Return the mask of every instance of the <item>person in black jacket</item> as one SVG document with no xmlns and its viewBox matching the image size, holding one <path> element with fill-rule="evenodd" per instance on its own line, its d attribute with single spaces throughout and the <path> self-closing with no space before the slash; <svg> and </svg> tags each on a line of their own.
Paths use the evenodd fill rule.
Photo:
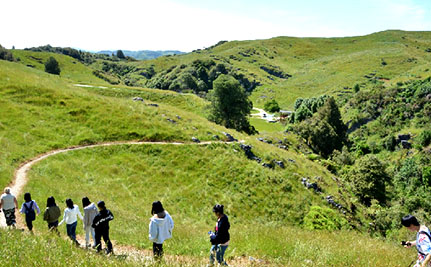
<svg viewBox="0 0 431 267">
<path fill-rule="evenodd" d="M 95 230 L 95 236 L 96 248 L 99 253 L 102 249 L 101 240 L 102 236 L 104 240 L 107 247 L 106 253 L 108 254 L 113 252 L 113 249 L 112 244 L 109 238 L 109 221 L 113 220 L 114 218 L 113 214 L 109 211 L 111 210 L 106 209 L 104 201 L 99 201 L 97 205 L 99 209 L 99 213 L 96 215 L 93 221 L 92 226 Z"/>
<path fill-rule="evenodd" d="M 213 207 L 213 211 L 217 218 L 217 224 L 216 222 L 215 232 L 210 232 L 210 239 L 212 246 L 210 250 L 210 262 L 209 266 L 213 266 L 215 257 L 220 265 L 227 266 L 226 262 L 224 260 L 224 254 L 229 244 L 230 238 L 229 230 L 230 228 L 230 224 L 227 215 L 225 215 L 223 210 L 225 206 L 217 204 Z"/>
</svg>

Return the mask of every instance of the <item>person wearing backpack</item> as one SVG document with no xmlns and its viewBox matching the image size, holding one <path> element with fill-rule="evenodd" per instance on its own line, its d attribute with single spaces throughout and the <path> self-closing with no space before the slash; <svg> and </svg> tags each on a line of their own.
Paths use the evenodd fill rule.
<svg viewBox="0 0 431 267">
<path fill-rule="evenodd" d="M 15 211 L 18 207 L 18 204 L 15 196 L 11 193 L 11 188 L 7 186 L 4 190 L 4 194 L 1 195 L 0 207 L 0 211 L 2 208 L 5 217 L 6 223 L 8 227 L 16 228 L 16 222 Z"/>
<path fill-rule="evenodd" d="M 77 219 L 78 216 L 83 221 L 83 217 L 77 204 L 76 206 L 70 198 L 66 200 L 66 205 L 67 207 L 64 212 L 64 216 L 62 220 L 59 224 L 59 226 L 66 222 L 66 226 L 67 234 L 72 241 L 79 247 L 79 243 L 76 239 L 76 235 Z"/>
<path fill-rule="evenodd" d="M 44 218 L 43 218 L 48 224 L 48 229 L 59 234 L 59 232 L 57 228 L 58 226 L 58 220 L 61 214 L 60 208 L 56 205 L 55 198 L 52 196 L 47 198 L 47 205 L 46 209 L 44 213 Z"/>
<path fill-rule="evenodd" d="M 215 228 L 215 232 L 210 231 L 210 241 L 212 245 L 210 251 L 210 262 L 208 266 L 214 266 L 215 257 L 220 265 L 227 266 L 227 264 L 224 260 L 224 255 L 230 241 L 230 233 L 229 235 L 230 224 L 227 215 L 224 214 L 224 205 L 216 204 L 213 208 L 213 212 L 217 218 L 217 222 Z"/>
<path fill-rule="evenodd" d="M 90 232 L 93 239 L 93 247 L 96 247 L 95 234 L 95 230 L 92 226 L 93 221 L 95 217 L 98 213 L 98 210 L 95 204 L 90 202 L 89 198 L 85 196 L 82 200 L 83 207 L 84 211 L 84 218 L 83 222 L 84 226 L 83 225 L 86 234 L 85 238 L 86 242 L 86 247 L 90 247 Z"/>
<path fill-rule="evenodd" d="M 418 259 L 414 267 L 424 267 L 431 266 L 430 262 L 431 260 L 431 234 L 429 229 L 425 225 L 421 225 L 415 217 L 411 215 L 406 215 L 401 220 L 401 224 L 412 232 L 416 232 L 416 241 L 403 241 L 402 244 L 404 247 L 409 248 L 415 245 L 418 253 Z"/>
<path fill-rule="evenodd" d="M 32 200 L 31 196 L 32 195 L 28 192 L 24 194 L 24 199 L 25 203 L 23 203 L 21 209 L 20 208 L 20 213 L 25 215 L 26 224 L 30 232 L 32 232 L 33 226 L 33 222 L 36 218 L 36 211 L 38 215 L 39 213 L 40 215 L 40 210 L 36 202 L 37 201 Z"/>
<path fill-rule="evenodd" d="M 152 203 L 152 207 L 151 214 L 154 215 L 150 218 L 149 231 L 149 238 L 153 243 L 153 255 L 155 260 L 161 260 L 163 256 L 163 242 L 167 239 L 172 238 L 172 231 L 174 226 L 174 222 L 169 214 L 163 207 L 162 203 L 160 201 L 156 201 Z"/>
<path fill-rule="evenodd" d="M 93 221 L 92 226 L 95 230 L 96 249 L 99 253 L 102 249 L 101 238 L 103 237 L 104 240 L 107 247 L 106 251 L 106 255 L 107 254 L 113 253 L 113 249 L 112 244 L 109 237 L 109 221 L 113 220 L 115 218 L 114 217 L 110 210 L 107 209 L 105 205 L 104 201 L 99 201 L 97 205 L 99 210 L 99 212 L 95 217 Z"/>
</svg>

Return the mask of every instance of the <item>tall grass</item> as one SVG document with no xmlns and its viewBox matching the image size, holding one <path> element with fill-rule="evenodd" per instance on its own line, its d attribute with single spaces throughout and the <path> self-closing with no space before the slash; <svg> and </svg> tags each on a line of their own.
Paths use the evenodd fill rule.
<svg viewBox="0 0 431 267">
<path fill-rule="evenodd" d="M 150 145 L 135 146 L 124 145 L 113 147 L 78 151 L 57 155 L 37 164 L 30 174 L 30 182 L 26 188 L 38 202 L 43 203 L 47 196 L 53 195 L 64 209 L 64 199 L 71 197 L 78 203 L 83 196 L 88 196 L 92 201 L 104 200 L 115 216 L 115 220 L 111 223 L 111 237 L 120 244 L 131 245 L 140 248 L 151 249 L 151 244 L 147 238 L 151 202 L 160 199 L 175 221 L 174 238 L 165 242 L 166 253 L 171 254 L 189 255 L 203 258 L 207 257 L 209 244 L 206 232 L 214 227 L 215 221 L 211 208 L 214 203 L 224 203 L 231 222 L 231 243 L 227 255 L 229 260 L 238 257 L 251 257 L 282 265 L 298 266 L 303 264 L 313 266 L 389 266 L 399 266 L 410 261 L 403 256 L 406 252 L 392 244 L 372 239 L 366 236 L 347 231 L 333 232 L 302 230 L 294 225 L 298 223 L 311 204 L 321 205 L 321 199 L 301 187 L 296 177 L 289 174 L 299 170 L 294 166 L 289 167 L 287 171 L 279 169 L 271 170 L 265 169 L 252 161 L 246 160 L 244 155 L 238 153 L 235 146 L 225 145 L 194 146 Z M 37 228 L 46 228 L 45 223 L 38 219 L 35 224 Z M 381 255 L 391 253 L 391 257 L 382 259 Z M 78 226 L 78 233 L 82 233 Z"/>
</svg>

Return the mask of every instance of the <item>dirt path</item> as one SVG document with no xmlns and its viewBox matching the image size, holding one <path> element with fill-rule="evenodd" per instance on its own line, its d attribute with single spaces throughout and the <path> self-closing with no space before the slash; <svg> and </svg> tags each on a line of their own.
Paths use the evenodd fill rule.
<svg viewBox="0 0 431 267">
<path fill-rule="evenodd" d="M 32 159 L 24 163 L 15 171 L 13 179 L 10 185 L 11 191 L 18 199 L 28 181 L 28 173 L 31 169 L 33 165 L 51 156 L 72 151 L 98 147 L 103 147 L 119 145 L 143 145 L 147 144 L 166 145 L 206 145 L 214 143 L 227 143 L 219 141 L 211 142 L 190 143 L 168 142 L 123 141 L 109 142 L 90 145 L 76 146 L 64 149 L 55 150 L 39 155 Z M 128 260 L 132 260 L 137 263 L 145 266 L 152 265 L 152 251 L 140 249 L 130 246 L 122 246 L 116 245 L 113 239 L 115 254 L 119 257 L 124 258 Z M 190 266 L 203 265 L 207 263 L 206 259 L 188 256 L 170 255 L 165 255 L 166 263 L 170 266 Z M 248 266 L 252 263 L 245 257 L 233 259 L 230 263 L 235 266 Z M 20 228 L 24 228 L 24 224 L 17 210 L 17 223 Z M 6 227 L 5 219 L 3 214 L 0 214 L 0 227 Z M 85 244 L 82 237 L 78 237 L 81 244 Z"/>
</svg>

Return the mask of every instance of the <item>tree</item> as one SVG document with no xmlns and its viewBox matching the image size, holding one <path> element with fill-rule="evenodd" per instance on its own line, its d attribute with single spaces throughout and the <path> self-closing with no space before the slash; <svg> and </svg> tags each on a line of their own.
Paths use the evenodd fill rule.
<svg viewBox="0 0 431 267">
<path fill-rule="evenodd" d="M 53 74 L 59 75 L 61 71 L 59 65 L 57 61 L 54 57 L 50 57 L 46 63 L 45 64 L 45 72 Z"/>
<path fill-rule="evenodd" d="M 252 107 L 252 103 L 247 96 L 244 89 L 240 86 L 239 82 L 229 75 L 220 75 L 213 83 L 213 89 L 209 91 L 209 98 L 211 102 L 209 119 L 215 123 L 223 125 L 228 128 L 231 128 L 251 134 L 255 133 L 254 127 L 251 126 L 248 120 Z"/>
<path fill-rule="evenodd" d="M 317 113 L 312 116 L 312 112 L 306 107 L 305 101 L 303 101 L 300 107 L 295 113 L 295 122 L 303 121 L 295 127 L 296 130 L 300 136 L 304 138 L 312 149 L 326 158 L 336 149 L 340 151 L 346 140 L 346 134 L 347 128 L 341 119 L 341 115 L 335 100 L 330 96 L 319 109 Z"/>
<path fill-rule="evenodd" d="M 271 101 L 265 103 L 264 108 L 264 110 L 271 113 L 278 112 L 280 111 L 280 108 L 278 104 L 275 100 L 271 100 Z"/>
<path fill-rule="evenodd" d="M 0 45 L 0 60 L 14 61 L 15 60 L 12 53 L 5 48 Z"/>
<path fill-rule="evenodd" d="M 347 180 L 351 183 L 353 192 L 360 200 L 364 205 L 370 206 L 373 199 L 377 200 L 380 204 L 384 204 L 386 197 L 386 183 L 390 182 L 390 178 L 386 172 L 385 167 L 375 156 L 371 155 L 365 155 L 365 156 L 357 160 L 353 167 L 348 175 Z"/>
<path fill-rule="evenodd" d="M 126 58 L 122 50 L 117 50 L 116 55 L 119 59 L 125 59 Z"/>
<path fill-rule="evenodd" d="M 333 97 L 328 97 L 322 107 L 318 110 L 318 114 L 320 119 L 326 121 L 333 128 L 337 135 L 339 139 L 339 143 L 335 148 L 337 149 L 342 147 L 342 143 L 345 141 L 347 129 L 346 125 L 342 121 L 340 112 L 338 106 L 335 101 Z"/>
<path fill-rule="evenodd" d="M 332 127 L 324 120 L 320 120 L 315 116 L 311 118 L 303 121 L 298 125 L 296 126 L 296 130 L 301 137 L 305 139 L 308 145 L 317 153 L 321 155 L 326 158 L 333 152 L 334 148 L 338 147 L 338 137 L 336 133 Z"/>
<path fill-rule="evenodd" d="M 313 114 L 307 107 L 307 106 L 303 104 L 302 103 L 296 111 L 295 110 L 294 117 L 294 122 L 297 123 L 302 121 L 312 116 Z"/>
</svg>

